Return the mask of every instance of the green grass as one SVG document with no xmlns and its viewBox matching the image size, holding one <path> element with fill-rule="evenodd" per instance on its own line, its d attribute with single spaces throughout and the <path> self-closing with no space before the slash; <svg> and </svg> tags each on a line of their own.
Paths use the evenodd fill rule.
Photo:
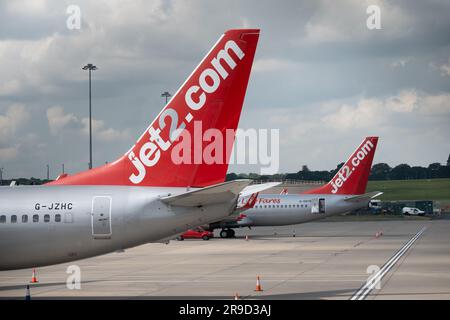
<svg viewBox="0 0 450 320">
<path fill-rule="evenodd" d="M 430 220 L 430 217 L 422 216 L 411 216 L 388 214 L 380 214 L 376 215 L 372 214 L 365 214 L 361 215 L 341 215 L 331 216 L 318 221 L 329 222 L 354 221 L 400 221 L 398 220 L 405 221 L 419 221 Z"/>
<path fill-rule="evenodd" d="M 403 180 L 381 181 L 368 181 L 367 192 L 376 191 L 382 191 L 384 194 L 377 198 L 383 200 L 450 200 L 450 179 L 432 179 L 428 180 L 424 179 L 425 180 Z"/>
</svg>

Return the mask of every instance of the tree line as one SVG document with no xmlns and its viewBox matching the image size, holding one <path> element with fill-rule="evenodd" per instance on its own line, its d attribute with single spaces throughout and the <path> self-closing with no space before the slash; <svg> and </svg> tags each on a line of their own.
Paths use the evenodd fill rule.
<svg viewBox="0 0 450 320">
<path fill-rule="evenodd" d="M 411 166 L 407 164 L 400 164 L 394 167 L 392 167 L 385 163 L 379 163 L 372 166 L 369 180 L 401 180 L 450 178 L 450 154 L 445 166 L 438 163 L 432 163 L 427 167 L 415 166 Z M 335 169 L 329 171 L 325 170 L 321 171 L 310 171 L 307 165 L 303 165 L 301 170 L 295 173 L 280 174 L 272 175 L 259 175 L 254 173 L 246 174 L 239 174 L 231 173 L 227 174 L 227 181 L 244 178 L 249 179 L 265 181 L 276 180 L 294 180 L 317 181 L 329 181 L 338 171 L 344 164 L 343 162 L 338 164 Z"/>
<path fill-rule="evenodd" d="M 372 166 L 369 180 L 400 180 L 425 179 L 450 178 L 450 154 L 445 166 L 438 163 L 432 163 L 427 167 L 415 166 L 411 166 L 407 164 L 402 164 L 392 167 L 385 163 L 379 163 Z M 307 165 L 303 165 L 301 170 L 296 173 L 292 173 L 268 175 L 260 175 L 255 173 L 243 174 L 230 173 L 225 176 L 227 181 L 239 179 L 248 179 L 264 181 L 296 180 L 311 181 L 329 181 L 345 163 L 343 162 L 337 165 L 335 169 L 328 171 L 310 171 Z M 12 181 L 16 181 L 17 185 L 40 185 L 53 180 L 42 179 L 31 177 L 33 178 L 3 179 L 0 184 L 4 185 L 9 185 Z"/>
</svg>

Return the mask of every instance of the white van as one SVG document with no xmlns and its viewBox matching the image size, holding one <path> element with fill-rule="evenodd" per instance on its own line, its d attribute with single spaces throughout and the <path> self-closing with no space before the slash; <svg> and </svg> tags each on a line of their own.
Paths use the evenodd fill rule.
<svg viewBox="0 0 450 320">
<path fill-rule="evenodd" d="M 417 208 L 409 207 L 405 207 L 402 209 L 402 213 L 406 215 L 416 215 L 421 216 L 425 214 L 425 212 Z"/>
<path fill-rule="evenodd" d="M 380 209 L 381 209 L 381 200 L 377 199 L 374 199 L 369 201 L 369 208 Z"/>
</svg>

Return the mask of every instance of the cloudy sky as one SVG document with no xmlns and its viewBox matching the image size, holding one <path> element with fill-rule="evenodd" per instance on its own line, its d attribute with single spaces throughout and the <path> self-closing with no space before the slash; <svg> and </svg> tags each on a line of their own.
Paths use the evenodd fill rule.
<svg viewBox="0 0 450 320">
<path fill-rule="evenodd" d="M 375 0 L 317 1 L 151 1 L 147 0 L 123 1 L 0 0 L 0 167 L 5 168 L 5 177 L 45 177 L 47 163 L 51 165 L 53 177 L 59 173 L 62 162 L 71 173 L 86 169 L 88 161 L 88 141 L 87 118 L 88 114 L 87 75 L 80 67 L 91 61 L 100 68 L 94 72 L 93 92 L 94 140 L 94 166 L 110 161 L 127 151 L 163 106 L 162 91 L 175 92 L 225 29 L 243 27 L 261 28 L 261 35 L 240 124 L 240 128 L 280 128 L 280 172 L 296 172 L 305 163 L 312 169 L 331 169 L 344 160 L 365 135 L 380 135 L 380 141 L 374 162 L 386 162 L 393 166 L 404 162 L 414 165 L 427 165 L 432 162 L 446 162 L 450 150 L 450 1 L 379 1 Z M 368 6 L 374 4 L 381 8 L 381 29 L 369 30 L 366 25 Z M 81 29 L 67 29 L 68 5 L 77 5 L 81 10 Z M 241 172 L 256 171 L 258 167 L 233 165 L 229 171 Z"/>
</svg>

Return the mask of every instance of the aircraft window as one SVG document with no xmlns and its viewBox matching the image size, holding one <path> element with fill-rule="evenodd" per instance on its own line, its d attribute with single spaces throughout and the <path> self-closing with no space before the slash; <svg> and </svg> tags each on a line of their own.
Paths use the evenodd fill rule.
<svg viewBox="0 0 450 320">
<path fill-rule="evenodd" d="M 50 215 L 49 214 L 45 214 L 44 217 L 44 222 L 50 222 Z"/>
<path fill-rule="evenodd" d="M 65 223 L 73 223 L 73 215 L 70 213 L 65 213 L 64 222 Z"/>
<path fill-rule="evenodd" d="M 264 205 L 264 208 L 267 208 L 267 205 Z"/>
<path fill-rule="evenodd" d="M 35 214 L 34 216 L 33 214 L 33 222 L 35 223 L 39 222 L 39 215 Z"/>
<path fill-rule="evenodd" d="M 0 223 L 6 223 L 6 217 L 7 216 L 4 215 L 0 216 Z"/>
<path fill-rule="evenodd" d="M 12 215 L 11 218 L 11 223 L 17 223 L 17 216 L 16 215 Z"/>
<path fill-rule="evenodd" d="M 27 223 L 28 221 L 28 215 L 22 215 L 22 223 Z"/>
<path fill-rule="evenodd" d="M 289 205 L 289 208 L 291 208 L 291 205 Z"/>
<path fill-rule="evenodd" d="M 60 214 L 56 214 L 55 217 L 55 222 L 61 222 L 61 215 Z"/>
</svg>

